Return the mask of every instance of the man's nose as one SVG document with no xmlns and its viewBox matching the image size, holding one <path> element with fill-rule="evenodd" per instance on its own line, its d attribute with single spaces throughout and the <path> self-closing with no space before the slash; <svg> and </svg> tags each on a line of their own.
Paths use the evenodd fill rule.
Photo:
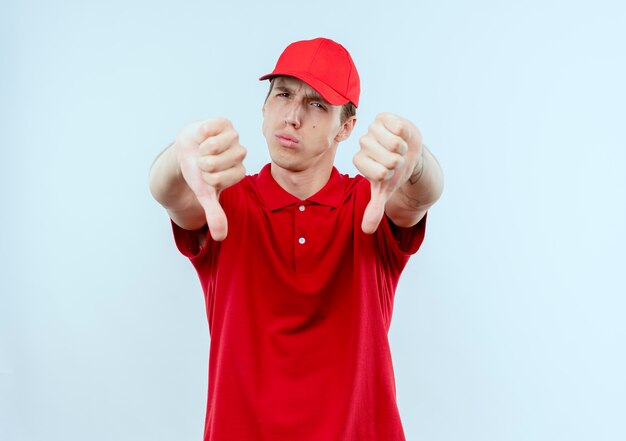
<svg viewBox="0 0 626 441">
<path fill-rule="evenodd" d="M 299 128 L 301 123 L 301 119 L 302 107 L 301 103 L 294 100 L 288 108 L 285 118 L 285 123 L 294 127 L 295 128 Z"/>
</svg>

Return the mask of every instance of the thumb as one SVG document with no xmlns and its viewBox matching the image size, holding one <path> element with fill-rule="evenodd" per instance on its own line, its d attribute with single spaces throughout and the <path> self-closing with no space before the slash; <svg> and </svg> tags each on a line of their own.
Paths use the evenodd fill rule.
<svg viewBox="0 0 626 441">
<path fill-rule="evenodd" d="M 205 211 L 207 222 L 211 236 L 216 241 L 221 241 L 226 238 L 228 230 L 228 225 L 225 213 L 219 202 L 218 193 L 213 187 L 208 187 L 206 192 L 197 198 Z"/>
<path fill-rule="evenodd" d="M 385 194 L 382 190 L 382 184 L 379 182 L 371 182 L 371 193 L 370 200 L 364 212 L 364 214 L 361 227 L 363 232 L 367 234 L 371 234 L 375 232 L 384 214 L 384 210 L 387 199 Z"/>
</svg>

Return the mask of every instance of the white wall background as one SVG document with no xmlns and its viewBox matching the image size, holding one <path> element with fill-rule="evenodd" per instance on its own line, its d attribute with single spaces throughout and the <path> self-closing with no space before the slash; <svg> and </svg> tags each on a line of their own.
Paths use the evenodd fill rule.
<svg viewBox="0 0 626 441">
<path fill-rule="evenodd" d="M 208 330 L 200 287 L 192 267 L 175 249 L 166 214 L 149 196 L 146 174 L 153 159 L 188 121 L 219 116 L 231 118 L 249 152 L 246 169 L 255 173 L 268 159 L 261 131 L 261 104 L 268 86 L 256 79 L 271 70 L 284 45 L 295 40 L 327 35 L 349 48 L 360 70 L 363 90 L 356 135 L 343 145 L 336 163 L 341 171 L 355 173 L 351 161 L 359 138 L 378 111 L 392 111 L 414 120 L 441 163 L 447 176 L 444 196 L 431 211 L 425 245 L 408 265 L 398 290 L 391 336 L 399 404 L 408 440 L 483 441 L 626 440 L 626 282 L 626 163 L 625 8 L 621 1 L 485 1 L 341 2 L 85 1 L 3 1 L 0 16 L 0 208 L 0 439 L 6 441 L 201 440 L 207 389 Z"/>
</svg>

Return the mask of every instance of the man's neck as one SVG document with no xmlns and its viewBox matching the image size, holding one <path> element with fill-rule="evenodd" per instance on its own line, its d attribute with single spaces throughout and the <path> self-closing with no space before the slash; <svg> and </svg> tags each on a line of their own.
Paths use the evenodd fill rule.
<svg viewBox="0 0 626 441">
<path fill-rule="evenodd" d="M 329 180 L 332 170 L 332 164 L 328 167 L 314 169 L 314 168 L 296 172 L 284 169 L 273 162 L 271 164 L 271 174 L 275 181 L 286 191 L 301 200 L 304 200 L 315 194 L 324 187 Z"/>
</svg>

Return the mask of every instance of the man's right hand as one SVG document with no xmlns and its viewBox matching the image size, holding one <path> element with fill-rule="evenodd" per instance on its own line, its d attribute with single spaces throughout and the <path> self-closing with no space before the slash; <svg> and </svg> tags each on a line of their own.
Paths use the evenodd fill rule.
<svg viewBox="0 0 626 441">
<path fill-rule="evenodd" d="M 242 162 L 248 152 L 239 142 L 239 136 L 229 120 L 223 119 L 214 119 L 191 123 L 182 129 L 175 139 L 175 147 L 179 164 L 184 178 L 187 184 L 194 193 L 205 212 L 208 226 L 212 237 L 215 241 L 222 241 L 227 235 L 228 228 L 226 216 L 219 202 L 219 195 L 222 190 L 237 183 L 244 178 L 246 172 Z"/>
</svg>

